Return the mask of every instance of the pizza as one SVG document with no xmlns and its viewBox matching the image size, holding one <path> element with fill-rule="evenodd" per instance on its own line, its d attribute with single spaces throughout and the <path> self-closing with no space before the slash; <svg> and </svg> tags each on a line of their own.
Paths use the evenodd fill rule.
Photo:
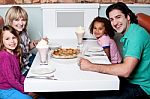
<svg viewBox="0 0 150 99">
<path fill-rule="evenodd" d="M 79 52 L 79 50 L 78 49 L 68 48 L 59 48 L 55 50 L 54 50 L 52 54 L 52 57 L 57 58 L 68 59 L 72 58 L 76 58 Z"/>
</svg>

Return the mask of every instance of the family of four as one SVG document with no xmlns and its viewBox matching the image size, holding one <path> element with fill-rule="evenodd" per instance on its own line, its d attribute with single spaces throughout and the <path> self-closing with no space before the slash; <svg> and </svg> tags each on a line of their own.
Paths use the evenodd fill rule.
<svg viewBox="0 0 150 99">
<path fill-rule="evenodd" d="M 141 98 L 148 99 L 150 94 L 150 35 L 145 29 L 138 25 L 137 19 L 135 15 L 127 6 L 127 5 L 121 2 L 117 2 L 109 6 L 106 10 L 107 18 L 99 17 L 94 18 L 90 26 L 90 31 L 97 39 L 98 45 L 102 46 L 112 64 L 96 64 L 92 63 L 88 60 L 83 58 L 79 62 L 81 70 L 90 71 L 108 74 L 115 75 L 120 78 L 120 87 L 118 91 L 113 91 L 99 92 L 92 94 L 88 94 L 90 99 L 139 99 Z M 7 12 L 5 18 L 5 25 L 0 33 L 0 75 L 0 99 L 37 99 L 39 95 L 33 92 L 24 92 L 24 81 L 26 74 L 21 73 L 21 68 L 28 66 L 30 67 L 35 56 L 30 53 L 30 50 L 34 48 L 38 42 L 38 40 L 30 40 L 26 29 L 28 20 L 28 16 L 25 10 L 18 6 L 12 6 Z M 123 60 L 115 42 L 113 39 L 115 32 L 124 34 L 120 40 L 123 45 L 122 51 L 123 55 Z"/>
</svg>

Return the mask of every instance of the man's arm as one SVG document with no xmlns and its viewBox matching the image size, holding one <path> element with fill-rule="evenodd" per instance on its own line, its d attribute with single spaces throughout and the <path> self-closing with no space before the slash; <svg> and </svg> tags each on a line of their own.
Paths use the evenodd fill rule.
<svg viewBox="0 0 150 99">
<path fill-rule="evenodd" d="M 80 69 L 83 70 L 98 72 L 103 73 L 114 75 L 124 77 L 128 77 L 132 72 L 136 66 L 139 60 L 135 58 L 131 57 L 126 57 L 123 62 L 124 63 L 116 64 L 94 64 L 89 61 L 85 59 L 81 59 L 80 62 Z"/>
</svg>

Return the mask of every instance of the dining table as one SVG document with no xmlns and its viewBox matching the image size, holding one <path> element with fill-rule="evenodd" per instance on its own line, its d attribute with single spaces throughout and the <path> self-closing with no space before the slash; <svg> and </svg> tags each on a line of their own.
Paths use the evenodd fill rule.
<svg viewBox="0 0 150 99">
<path fill-rule="evenodd" d="M 118 76 L 106 74 L 95 72 L 89 71 L 85 71 L 81 70 L 79 65 L 78 63 L 80 58 L 82 57 L 90 60 L 91 62 L 101 64 L 111 64 L 107 56 L 103 50 L 97 43 L 95 39 L 85 39 L 83 42 L 82 49 L 84 52 L 82 56 L 74 58 L 68 59 L 61 59 L 52 57 L 51 53 L 52 53 L 54 49 L 50 49 L 48 53 L 48 64 L 46 65 L 41 65 L 40 62 L 40 57 L 38 51 L 35 58 L 25 79 L 24 84 L 24 91 L 27 92 L 64 92 L 83 91 L 98 91 L 115 90 L 119 90 L 119 86 L 120 82 Z M 77 48 L 78 45 L 76 39 L 70 39 L 66 40 L 52 40 L 48 43 L 52 43 L 54 44 L 56 43 L 60 45 L 62 45 L 58 47 L 65 48 Z M 94 52 L 94 55 L 90 54 Z"/>
</svg>

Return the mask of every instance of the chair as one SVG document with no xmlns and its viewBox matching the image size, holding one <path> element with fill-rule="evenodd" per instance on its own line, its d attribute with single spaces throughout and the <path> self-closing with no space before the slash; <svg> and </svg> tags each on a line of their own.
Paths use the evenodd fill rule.
<svg viewBox="0 0 150 99">
<path fill-rule="evenodd" d="M 150 35 L 150 15 L 149 15 L 142 13 L 138 13 L 136 14 L 138 21 L 139 25 L 140 25 L 148 31 Z M 148 99 L 150 98 L 150 94 L 149 97 Z M 139 99 L 140 99 L 140 98 L 139 97 Z"/>
<path fill-rule="evenodd" d="M 0 16 L 0 30 L 4 25 L 4 21 L 2 16 Z"/>
<path fill-rule="evenodd" d="M 150 15 L 149 15 L 142 13 L 138 13 L 136 14 L 138 21 L 139 25 L 140 25 L 148 31 L 150 35 Z"/>
</svg>

